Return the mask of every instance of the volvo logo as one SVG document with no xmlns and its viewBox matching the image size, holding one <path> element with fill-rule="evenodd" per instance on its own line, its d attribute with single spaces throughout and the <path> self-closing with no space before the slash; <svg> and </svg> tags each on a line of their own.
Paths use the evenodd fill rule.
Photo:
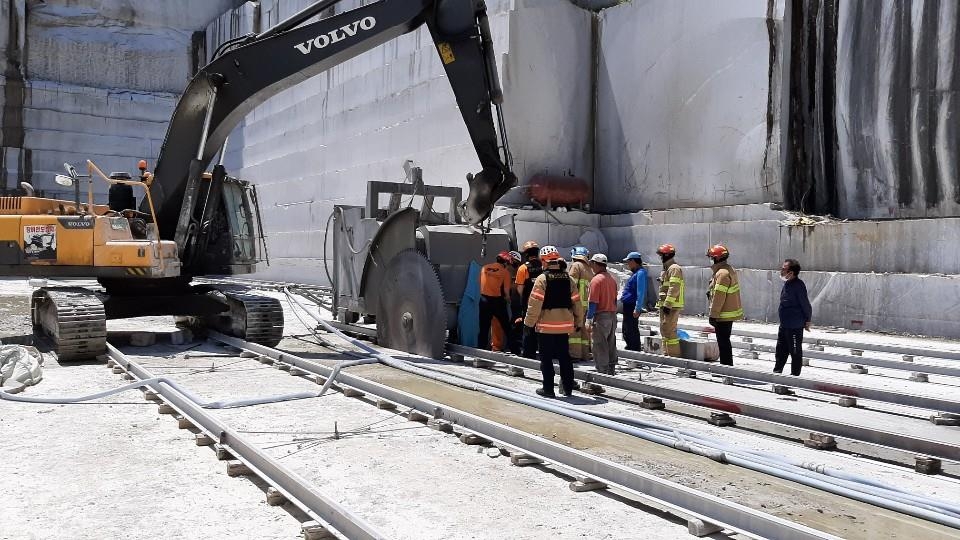
<svg viewBox="0 0 960 540">
<path fill-rule="evenodd" d="M 324 34 L 319 35 L 313 39 L 295 45 L 295 48 L 305 55 L 309 54 L 315 49 L 323 49 L 331 44 L 339 42 L 349 37 L 355 36 L 361 30 L 368 31 L 374 28 L 376 24 L 376 18 L 368 16 L 359 20 L 333 30 Z"/>
</svg>

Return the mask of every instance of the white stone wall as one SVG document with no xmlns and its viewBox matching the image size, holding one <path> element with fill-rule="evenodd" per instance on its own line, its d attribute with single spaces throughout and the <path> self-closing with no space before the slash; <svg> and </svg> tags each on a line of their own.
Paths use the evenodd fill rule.
<svg viewBox="0 0 960 540">
<path fill-rule="evenodd" d="M 465 173 L 479 171 L 479 164 L 428 30 L 424 26 L 412 33 L 386 43 L 278 95 L 254 110 L 230 137 L 227 164 L 232 173 L 257 183 L 272 264 L 262 275 L 301 281 L 323 281 L 322 263 L 325 226 L 335 204 L 364 204 L 367 180 L 404 181 L 403 160 L 411 159 L 424 169 L 424 180 L 430 184 L 466 187 Z M 566 2 L 535 0 L 496 0 L 486 2 L 505 96 L 504 113 L 518 176 L 523 182 L 535 173 L 574 174 L 589 178 L 592 166 L 590 136 L 590 77 L 584 66 L 590 66 L 590 13 Z M 263 29 L 295 13 L 310 2 L 289 0 L 261 3 L 259 16 Z M 208 44 L 228 38 L 227 20 L 242 30 L 256 15 L 242 12 L 246 6 L 222 17 L 208 29 Z M 339 13 L 358 5 L 353 1 L 336 6 Z"/>
<path fill-rule="evenodd" d="M 649 0 L 630 2 L 602 11 L 599 61 L 596 177 L 597 209 L 608 211 L 694 207 L 781 201 L 780 174 L 780 64 L 784 1 L 740 0 L 733 2 L 704 2 L 697 0 Z M 771 65 L 771 48 L 776 51 Z"/>
</svg>

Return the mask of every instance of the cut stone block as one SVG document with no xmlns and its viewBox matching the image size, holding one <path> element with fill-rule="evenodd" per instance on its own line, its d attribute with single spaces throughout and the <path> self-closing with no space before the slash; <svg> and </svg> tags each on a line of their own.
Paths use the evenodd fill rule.
<svg viewBox="0 0 960 540">
<path fill-rule="evenodd" d="M 511 376 L 518 377 L 525 377 L 525 372 L 521 367 L 515 366 L 508 366 L 507 370 L 507 374 Z"/>
<path fill-rule="evenodd" d="M 736 425 L 736 421 L 729 414 L 721 412 L 711 412 L 710 417 L 708 420 L 708 423 L 720 427 L 724 427 Z"/>
<path fill-rule="evenodd" d="M 930 416 L 930 420 L 934 425 L 955 426 L 960 426 L 960 414 L 957 414 L 942 412 L 935 415 Z"/>
<path fill-rule="evenodd" d="M 129 342 L 131 346 L 142 347 L 153 346 L 156 342 L 156 335 L 151 332 L 134 332 L 130 334 Z"/>
<path fill-rule="evenodd" d="M 804 445 L 812 448 L 824 450 L 832 450 L 836 448 L 836 442 L 833 436 L 819 433 L 810 433 L 808 439 L 804 440 Z"/>
<path fill-rule="evenodd" d="M 214 448 L 216 452 L 217 459 L 221 461 L 231 460 L 235 458 L 232 453 L 225 447 L 219 444 L 215 444 Z"/>
<path fill-rule="evenodd" d="M 112 368 L 116 366 L 117 365 L 116 361 L 112 359 L 108 359 L 106 364 L 108 368 Z"/>
<path fill-rule="evenodd" d="M 181 329 L 176 331 L 169 334 L 169 340 L 172 345 L 183 345 L 192 341 L 193 341 L 193 336 L 192 332 L 188 329 Z"/>
<path fill-rule="evenodd" d="M 123 374 L 122 378 L 125 380 L 135 380 L 135 376 L 132 374 L 128 372 L 127 372 Z"/>
<path fill-rule="evenodd" d="M 271 364 L 275 361 L 270 357 L 265 355 L 257 356 L 257 360 L 261 363 L 266 364 Z"/>
<path fill-rule="evenodd" d="M 731 377 L 726 376 L 721 378 L 721 383 L 725 385 L 733 385 L 735 380 Z"/>
<path fill-rule="evenodd" d="M 903 354 L 905 355 L 902 355 L 902 361 L 907 362 L 913 362 L 914 360 L 914 355 L 907 354 Z"/>
<path fill-rule="evenodd" d="M 344 387 L 342 391 L 344 396 L 349 397 L 364 397 L 365 393 L 350 387 Z"/>
<path fill-rule="evenodd" d="M 170 405 L 166 403 L 162 403 L 158 405 L 158 414 L 176 414 L 177 411 Z"/>
<path fill-rule="evenodd" d="M 587 477 L 578 477 L 577 479 L 569 483 L 569 488 L 575 492 L 583 492 L 608 488 L 606 484 L 598 480 Z"/>
<path fill-rule="evenodd" d="M 214 439 L 205 433 L 198 433 L 195 437 L 195 442 L 197 446 L 211 446 L 215 443 Z"/>
<path fill-rule="evenodd" d="M 938 474 L 941 472 L 942 468 L 941 460 L 935 458 L 924 456 L 917 456 L 915 467 L 916 472 L 924 474 Z"/>
<path fill-rule="evenodd" d="M 305 373 L 304 371 L 294 366 L 289 369 L 289 375 L 294 376 L 299 376 Z"/>
<path fill-rule="evenodd" d="M 513 453 L 511 456 L 511 464 L 518 466 L 538 465 L 543 463 L 543 460 L 537 457 L 528 454 L 522 453 Z"/>
<path fill-rule="evenodd" d="M 783 385 L 774 385 L 773 388 L 774 393 L 778 395 L 794 395 L 795 393 L 790 387 Z"/>
<path fill-rule="evenodd" d="M 749 359 L 758 359 L 759 355 L 758 356 L 758 352 L 752 351 L 742 351 L 738 356 L 742 358 Z"/>
<path fill-rule="evenodd" d="M 605 388 L 599 384 L 593 383 L 583 383 L 581 390 L 584 394 L 593 395 L 599 395 L 605 393 Z"/>
<path fill-rule="evenodd" d="M 189 429 L 195 427 L 193 423 L 186 416 L 178 415 L 175 417 L 178 423 L 178 429 Z"/>
<path fill-rule="evenodd" d="M 823 345 L 810 345 L 808 348 L 813 351 L 823 352 L 825 349 Z"/>
<path fill-rule="evenodd" d="M 387 410 L 394 410 L 398 407 L 395 403 L 385 400 L 379 399 L 375 402 L 378 409 Z"/>
<path fill-rule="evenodd" d="M 693 536 L 700 537 L 708 536 L 719 532 L 724 529 L 716 524 L 705 522 L 699 519 L 688 520 L 688 533 Z"/>
<path fill-rule="evenodd" d="M 338 538 L 333 534 L 324 527 L 316 522 L 310 521 L 302 524 L 302 533 L 305 540 L 325 540 Z"/>
<path fill-rule="evenodd" d="M 408 420 L 416 422 L 424 423 L 430 420 L 428 416 L 417 411 L 410 411 L 407 416 Z"/>
<path fill-rule="evenodd" d="M 495 362 L 486 359 L 476 358 L 471 358 L 464 361 L 468 365 L 477 368 L 489 368 L 494 366 Z"/>
<path fill-rule="evenodd" d="M 260 355 L 257 353 L 250 351 L 245 350 L 240 353 L 240 358 L 246 358 L 248 359 L 257 358 L 262 355 Z"/>
<path fill-rule="evenodd" d="M 693 378 L 697 378 L 697 371 L 684 368 L 680 368 L 676 371 L 676 375 L 679 377 Z"/>
<path fill-rule="evenodd" d="M 289 371 L 292 367 L 290 364 L 282 363 L 276 363 L 275 366 L 278 370 L 286 371 Z"/>
<path fill-rule="evenodd" d="M 459 438 L 462 443 L 469 445 L 485 445 L 490 443 L 490 440 L 483 437 L 479 435 L 468 433 L 462 433 Z"/>
<path fill-rule="evenodd" d="M 856 364 L 851 364 L 848 369 L 849 372 L 860 374 L 868 374 L 868 369 L 862 365 Z"/>
<path fill-rule="evenodd" d="M 661 410 L 666 409 L 662 399 L 656 397 L 648 396 L 644 396 L 641 401 L 640 406 L 641 408 L 653 410 Z"/>
<path fill-rule="evenodd" d="M 857 401 L 855 397 L 847 396 L 843 396 L 838 399 L 838 405 L 842 407 L 857 407 Z"/>
<path fill-rule="evenodd" d="M 124 368 L 118 365 L 112 368 L 112 373 L 117 374 L 121 374 L 125 372 Z"/>
<path fill-rule="evenodd" d="M 745 337 L 741 337 L 741 341 L 745 343 L 751 343 L 753 342 L 753 338 L 752 337 L 744 336 Z"/>
<path fill-rule="evenodd" d="M 150 390 L 146 390 L 143 394 L 144 399 L 148 401 L 155 402 L 160 402 L 161 400 L 160 396 L 154 391 Z"/>
<path fill-rule="evenodd" d="M 860 349 L 850 349 L 850 354 L 854 356 L 862 356 L 864 351 Z"/>
<path fill-rule="evenodd" d="M 450 433 L 454 430 L 452 424 L 444 420 L 438 419 L 431 419 L 427 421 L 427 427 L 445 433 Z"/>
<path fill-rule="evenodd" d="M 286 502 L 286 498 L 280 491 L 273 487 L 268 487 L 266 494 L 266 501 L 269 506 L 278 506 L 283 504 Z"/>
<path fill-rule="evenodd" d="M 810 366 L 810 362 L 809 358 L 801 358 L 801 363 L 803 367 L 805 367 Z"/>
<path fill-rule="evenodd" d="M 909 378 L 909 380 L 916 382 L 929 382 L 929 377 L 927 373 L 916 372 L 912 372 Z"/>
<path fill-rule="evenodd" d="M 456 362 L 464 362 L 464 356 L 460 354 L 450 354 L 449 357 L 451 361 Z"/>
<path fill-rule="evenodd" d="M 253 474 L 253 471 L 244 463 L 235 461 L 227 462 L 227 472 L 228 476 L 232 477 L 243 476 L 248 476 Z"/>
</svg>

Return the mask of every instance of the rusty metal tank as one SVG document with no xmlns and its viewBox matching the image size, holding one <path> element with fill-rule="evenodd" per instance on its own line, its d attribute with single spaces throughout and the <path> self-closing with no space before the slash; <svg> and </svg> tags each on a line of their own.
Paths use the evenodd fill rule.
<svg viewBox="0 0 960 540">
<path fill-rule="evenodd" d="M 558 176 L 540 174 L 532 176 L 527 187 L 530 198 L 538 204 L 546 206 L 581 206 L 585 204 L 590 204 L 592 195 L 589 183 L 584 179 L 573 176 Z"/>
</svg>

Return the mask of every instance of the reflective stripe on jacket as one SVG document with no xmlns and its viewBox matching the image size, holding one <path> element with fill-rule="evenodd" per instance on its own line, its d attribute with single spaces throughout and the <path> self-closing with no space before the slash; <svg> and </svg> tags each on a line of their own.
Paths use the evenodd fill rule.
<svg viewBox="0 0 960 540">
<path fill-rule="evenodd" d="M 578 260 L 574 260 L 570 266 L 568 272 L 570 276 L 577 284 L 582 305 L 584 310 L 588 307 L 589 289 L 589 284 L 595 273 L 582 261 Z"/>
<path fill-rule="evenodd" d="M 731 321 L 742 320 L 744 316 L 741 302 L 739 282 L 737 274 L 734 268 L 725 261 L 712 266 L 713 275 L 708 286 L 708 296 L 710 300 L 709 311 L 709 317 L 722 321 Z"/>
<path fill-rule="evenodd" d="M 550 268 L 535 280 L 528 302 L 524 323 L 528 327 L 535 327 L 537 332 L 551 334 L 571 334 L 578 328 L 583 326 L 583 319 L 584 313 L 577 286 L 573 279 L 568 277 L 569 287 L 568 292 L 571 308 L 544 308 L 545 301 L 548 305 L 552 302 L 546 302 L 547 286 L 547 272 L 562 272 L 555 268 Z"/>
<path fill-rule="evenodd" d="M 656 307 L 666 307 L 674 309 L 682 309 L 684 306 L 684 282 L 682 268 L 671 258 L 663 262 L 664 269 L 660 277 L 660 288 Z"/>
</svg>

